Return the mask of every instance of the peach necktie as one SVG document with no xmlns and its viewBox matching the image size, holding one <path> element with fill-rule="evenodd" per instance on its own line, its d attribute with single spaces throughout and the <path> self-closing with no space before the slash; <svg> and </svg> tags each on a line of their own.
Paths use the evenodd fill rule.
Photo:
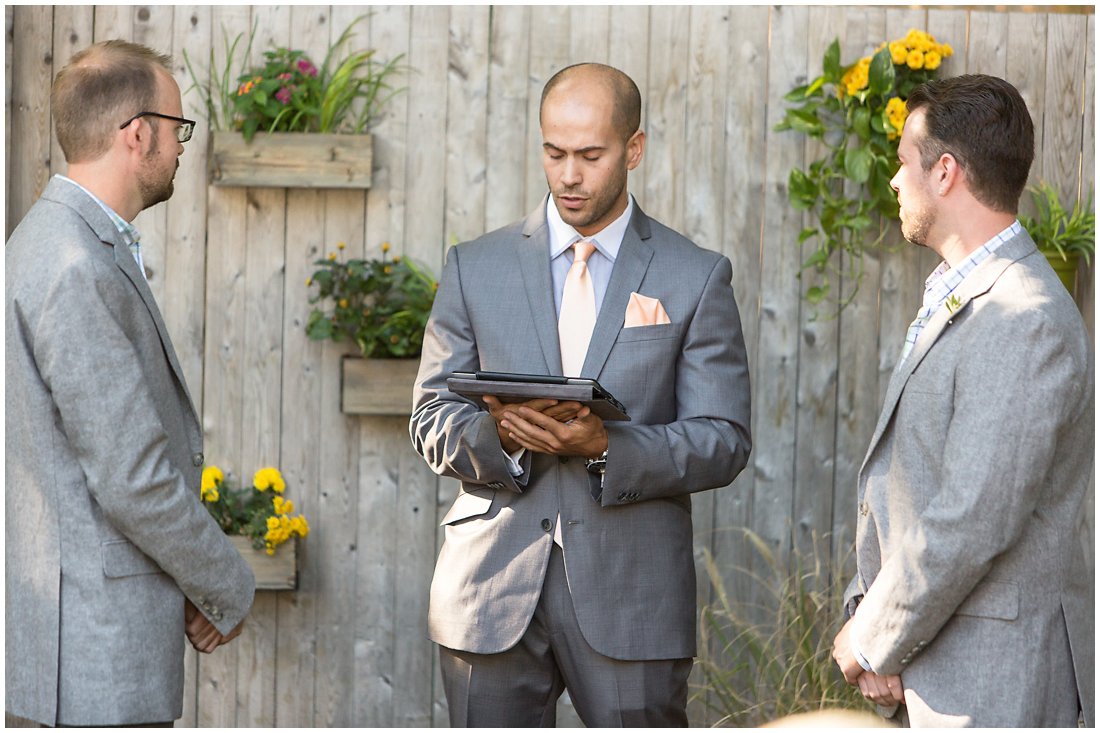
<svg viewBox="0 0 1100 733">
<path fill-rule="evenodd" d="M 574 259 L 565 281 L 558 324 L 563 374 L 567 377 L 579 377 L 585 359 L 596 318 L 594 287 L 587 265 L 587 260 L 595 250 L 595 246 L 591 241 L 579 240 L 574 245 Z"/>
</svg>

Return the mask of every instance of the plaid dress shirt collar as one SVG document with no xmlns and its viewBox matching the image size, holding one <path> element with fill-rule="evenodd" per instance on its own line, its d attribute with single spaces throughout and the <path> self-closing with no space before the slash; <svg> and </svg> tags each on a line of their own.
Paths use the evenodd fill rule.
<svg viewBox="0 0 1100 733">
<path fill-rule="evenodd" d="M 138 265 L 143 277 L 145 277 L 143 262 L 141 254 L 140 232 L 130 223 L 126 221 L 93 193 L 75 181 L 59 174 L 55 174 L 57 178 L 68 182 L 76 186 L 90 197 L 103 209 L 117 229 Z"/>
</svg>

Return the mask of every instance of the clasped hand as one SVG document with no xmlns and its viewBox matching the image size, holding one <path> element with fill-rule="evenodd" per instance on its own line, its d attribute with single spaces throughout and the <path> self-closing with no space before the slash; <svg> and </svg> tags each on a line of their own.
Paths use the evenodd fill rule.
<svg viewBox="0 0 1100 733">
<path fill-rule="evenodd" d="M 485 395 L 484 401 L 495 421 L 502 448 L 509 453 L 525 448 L 537 452 L 561 456 L 582 456 L 595 459 L 607 449 L 607 434 L 601 418 L 591 413 L 591 409 L 576 402 L 560 402 L 550 399 L 538 399 L 516 404 L 503 404 L 495 396 Z"/>
<path fill-rule="evenodd" d="M 197 651 L 209 654 L 217 647 L 234 639 L 243 631 L 244 620 L 227 635 L 222 635 L 217 629 L 189 600 L 185 598 L 185 631 L 188 640 Z"/>
<path fill-rule="evenodd" d="M 834 649 L 832 655 L 840 668 L 847 682 L 852 685 L 858 685 L 862 694 L 867 698 L 880 705 L 887 707 L 903 703 L 904 697 L 900 675 L 881 675 L 863 669 L 852 650 L 849 638 L 850 628 L 853 619 L 849 619 L 834 639 Z"/>
</svg>

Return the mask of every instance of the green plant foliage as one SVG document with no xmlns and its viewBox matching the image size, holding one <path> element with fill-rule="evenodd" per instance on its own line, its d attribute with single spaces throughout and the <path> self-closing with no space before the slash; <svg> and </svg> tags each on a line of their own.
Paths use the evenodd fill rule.
<svg viewBox="0 0 1100 733">
<path fill-rule="evenodd" d="M 823 74 L 810 83 L 793 89 L 783 99 L 798 106 L 789 109 L 773 131 L 798 131 L 819 142 L 826 152 L 805 169 L 793 168 L 788 179 L 788 197 L 792 208 L 809 211 L 815 222 L 799 236 L 799 246 L 813 239 L 814 249 L 805 255 L 799 277 L 808 270 L 816 278 L 804 296 L 813 306 L 830 306 L 834 317 L 856 296 L 863 271 L 863 252 L 881 246 L 890 219 L 898 219 L 897 198 L 889 183 L 897 169 L 897 143 L 906 116 L 904 102 L 913 87 L 934 77 L 943 57 L 952 55 L 949 46 L 937 44 L 929 34 L 912 29 L 906 37 L 882 45 L 874 55 L 841 68 L 839 40 L 834 40 L 823 57 Z M 847 298 L 840 298 L 833 290 L 830 275 L 851 278 L 855 284 Z M 834 253 L 845 252 L 846 269 L 838 265 Z"/>
<path fill-rule="evenodd" d="M 1090 185 L 1087 201 L 1082 207 L 1080 200 L 1076 200 L 1071 211 L 1067 211 L 1061 202 L 1062 198 L 1058 189 L 1042 180 L 1038 188 L 1028 187 L 1038 212 L 1037 217 L 1019 216 L 1021 223 L 1041 251 L 1058 254 L 1064 261 L 1073 253 L 1084 256 L 1086 263 L 1090 263 L 1095 247 L 1095 215 L 1092 209 L 1092 190 Z"/>
<path fill-rule="evenodd" d="M 201 83 L 184 51 L 185 62 L 204 105 L 196 111 L 215 129 L 240 130 L 248 141 L 259 131 L 341 132 L 362 133 L 378 117 L 384 104 L 403 88 L 395 90 L 387 82 L 393 75 L 409 69 L 399 64 L 403 54 L 386 63 L 374 62 L 374 50 L 353 51 L 340 61 L 335 59 L 352 37 L 352 29 L 365 15 L 353 21 L 330 48 L 320 69 L 301 51 L 282 47 L 264 53 L 265 63 L 258 67 L 242 68 L 234 88 L 229 82 L 234 53 L 242 35 L 230 44 L 225 33 L 226 61 L 224 70 L 216 75 L 212 51 L 209 66 L 211 70 L 205 83 Z M 254 25 L 245 54 L 248 59 L 256 29 Z"/>
<path fill-rule="evenodd" d="M 838 708 L 874 712 L 875 708 L 855 687 L 849 686 L 831 656 L 833 639 L 842 626 L 844 582 L 841 573 L 846 557 L 832 562 L 821 548 L 828 540 L 813 534 L 813 552 L 807 556 L 795 548 L 788 563 L 780 563 L 767 543 L 749 529 L 742 530 L 770 571 L 770 578 L 745 570 L 738 571 L 765 593 L 760 607 L 730 597 L 723 582 L 721 572 L 708 551 L 705 557 L 706 568 L 715 592 L 715 603 L 702 609 L 702 642 L 698 664 L 707 682 L 692 696 L 720 716 L 718 726 L 755 727 L 791 714 Z M 753 617 L 769 619 L 764 623 L 753 622 Z"/>
<path fill-rule="evenodd" d="M 358 344 L 363 356 L 370 358 L 409 358 L 420 356 L 424 332 L 438 285 L 434 278 L 426 270 L 405 257 L 388 259 L 339 261 L 335 255 L 315 263 L 319 268 L 307 282 L 307 286 L 317 285 L 317 295 L 310 299 L 311 304 L 321 301 L 331 302 L 332 310 L 315 308 L 309 318 L 306 328 L 308 335 L 315 340 L 331 339 L 335 342 L 351 340 Z M 388 243 L 382 250 L 388 251 Z"/>
</svg>

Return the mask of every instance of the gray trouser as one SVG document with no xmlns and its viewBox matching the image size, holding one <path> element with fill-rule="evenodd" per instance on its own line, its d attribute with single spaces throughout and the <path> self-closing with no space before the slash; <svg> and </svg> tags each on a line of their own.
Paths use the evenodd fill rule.
<svg viewBox="0 0 1100 733">
<path fill-rule="evenodd" d="M 621 661 L 602 656 L 589 646 L 578 627 L 568 587 L 562 550 L 554 544 L 542 592 L 531 623 L 516 646 L 501 653 L 484 655 L 440 647 L 441 669 L 452 727 L 555 727 L 557 699 L 567 687 L 577 713 L 587 727 L 686 727 L 687 680 L 692 668 L 692 658 L 649 661 Z"/>
</svg>

